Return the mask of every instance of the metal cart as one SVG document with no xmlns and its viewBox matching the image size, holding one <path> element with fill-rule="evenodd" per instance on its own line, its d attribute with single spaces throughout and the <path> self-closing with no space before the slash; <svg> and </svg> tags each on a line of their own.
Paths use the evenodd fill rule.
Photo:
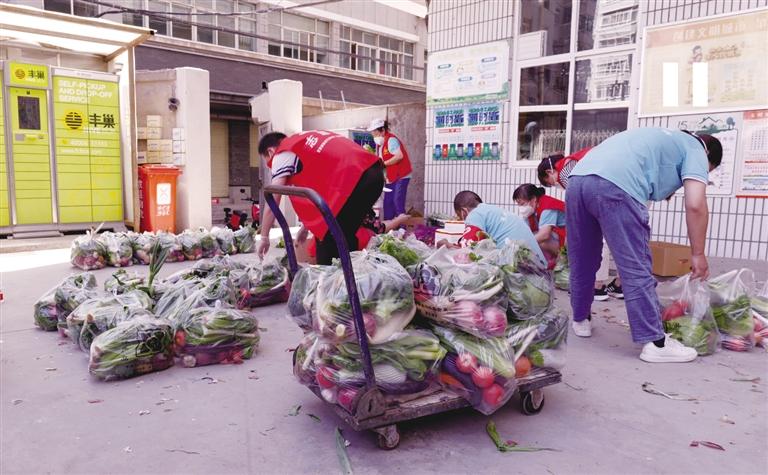
<svg viewBox="0 0 768 475">
<path fill-rule="evenodd" d="M 395 449 L 399 443 L 398 423 L 470 406 L 463 397 L 439 388 L 432 388 L 419 393 L 407 395 L 388 395 L 377 389 L 366 333 L 358 330 L 365 327 L 349 251 L 340 228 L 327 204 L 314 190 L 298 187 L 270 185 L 264 188 L 265 201 L 271 209 L 282 230 L 289 264 L 289 272 L 292 280 L 298 270 L 298 266 L 289 227 L 274 198 L 274 194 L 299 197 L 310 201 L 318 208 L 338 246 L 341 266 L 344 274 L 358 340 L 360 347 L 366 384 L 363 390 L 359 391 L 352 405 L 355 411 L 351 412 L 338 405 L 334 405 L 335 413 L 356 431 L 370 430 L 378 434 L 378 446 L 383 449 Z M 561 372 L 549 369 L 537 369 L 517 381 L 522 413 L 532 415 L 541 411 L 545 402 L 542 388 L 561 381 Z M 309 387 L 323 401 L 319 387 Z"/>
</svg>

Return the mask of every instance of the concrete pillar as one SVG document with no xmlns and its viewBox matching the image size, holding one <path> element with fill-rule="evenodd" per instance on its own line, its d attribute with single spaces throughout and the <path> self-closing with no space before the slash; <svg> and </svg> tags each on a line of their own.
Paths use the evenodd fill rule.
<svg viewBox="0 0 768 475">
<path fill-rule="evenodd" d="M 177 185 L 177 207 L 176 214 L 178 230 L 203 226 L 209 228 L 212 224 L 211 187 L 210 102 L 209 71 L 201 69 L 184 67 L 176 69 L 176 86 L 175 97 L 180 101 L 176 114 L 176 127 L 186 129 L 186 160 Z"/>
</svg>

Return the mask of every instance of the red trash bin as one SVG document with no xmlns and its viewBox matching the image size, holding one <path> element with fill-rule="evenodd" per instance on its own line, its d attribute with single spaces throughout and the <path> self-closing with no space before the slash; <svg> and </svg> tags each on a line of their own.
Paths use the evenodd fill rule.
<svg viewBox="0 0 768 475">
<path fill-rule="evenodd" d="M 140 206 L 140 231 L 167 231 L 175 234 L 176 190 L 176 179 L 182 172 L 178 167 L 163 165 L 140 165 L 139 170 L 139 178 L 138 182 Z"/>
</svg>

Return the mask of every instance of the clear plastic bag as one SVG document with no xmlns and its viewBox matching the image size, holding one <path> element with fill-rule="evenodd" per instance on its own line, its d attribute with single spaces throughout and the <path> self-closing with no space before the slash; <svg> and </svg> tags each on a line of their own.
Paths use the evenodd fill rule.
<svg viewBox="0 0 768 475">
<path fill-rule="evenodd" d="M 179 235 L 179 242 L 182 247 L 182 251 L 186 260 L 192 261 L 202 259 L 203 257 L 203 250 L 201 242 L 201 237 L 199 233 L 188 230 L 186 230 Z"/>
<path fill-rule="evenodd" d="M 119 269 L 110 276 L 104 283 L 104 290 L 111 294 L 122 294 L 146 285 L 146 278 L 143 276 L 135 272 L 130 272 L 124 269 Z"/>
<path fill-rule="evenodd" d="M 458 331 L 433 325 L 433 332 L 439 338 L 442 345 L 448 352 L 441 363 L 439 379 L 443 387 L 465 398 L 475 409 L 486 415 L 490 415 L 504 405 L 514 393 L 517 387 L 514 354 L 513 349 L 505 338 L 480 338 Z"/>
<path fill-rule="evenodd" d="M 755 344 L 768 350 L 768 279 L 761 288 L 751 298 L 751 302 L 755 332 L 754 333 Z"/>
<path fill-rule="evenodd" d="M 551 274 L 530 249 L 525 244 L 518 242 L 507 242 L 505 246 L 500 248 L 496 261 L 503 273 L 504 287 L 508 300 L 508 314 L 512 319 L 525 320 L 537 317 L 550 309 L 553 301 L 554 287 Z"/>
<path fill-rule="evenodd" d="M 510 326 L 507 333 L 507 340 L 515 352 L 515 367 L 518 380 L 532 374 L 538 368 L 545 368 L 559 370 L 565 366 L 566 360 L 566 348 L 569 319 L 567 315 L 561 311 L 555 309 L 532 319 L 518 322 Z"/>
<path fill-rule="evenodd" d="M 85 272 L 80 274 L 70 276 L 64 279 L 55 290 L 54 298 L 57 308 L 58 326 L 59 334 L 64 337 L 67 336 L 67 318 L 70 313 L 82 303 L 89 299 L 99 296 L 101 293 L 97 287 L 97 282 L 93 273 L 89 272 Z"/>
<path fill-rule="evenodd" d="M 55 331 L 58 327 L 58 318 L 59 310 L 57 307 L 55 297 L 56 288 L 53 288 L 44 294 L 35 302 L 33 316 L 35 325 L 39 328 L 45 331 Z"/>
<path fill-rule="evenodd" d="M 111 328 L 115 327 L 118 323 L 129 320 L 136 316 L 153 314 L 148 312 L 152 305 L 151 299 L 143 291 L 131 291 L 122 295 L 103 296 L 90 299 L 78 306 L 67 318 L 68 335 L 72 341 L 78 345 L 81 350 L 87 352 L 92 342 L 96 336 Z"/>
<path fill-rule="evenodd" d="M 237 307 L 241 309 L 253 308 L 288 301 L 290 289 L 290 281 L 288 271 L 277 259 L 273 258 L 260 263 L 255 263 L 242 270 L 234 270 L 230 271 L 230 277 L 239 289 Z"/>
<path fill-rule="evenodd" d="M 312 265 L 299 269 L 295 276 L 290 288 L 290 293 L 288 301 L 288 309 L 290 317 L 303 331 L 308 332 L 312 330 L 312 316 L 316 311 L 316 293 L 320 279 L 323 274 L 332 270 L 331 266 Z"/>
<path fill-rule="evenodd" d="M 410 276 L 393 257 L 380 253 L 364 251 L 357 251 L 350 254 L 365 325 L 365 331 L 371 343 L 380 343 L 385 341 L 393 334 L 403 330 L 411 321 L 416 311 L 414 300 L 413 286 Z M 324 337 L 337 341 L 354 340 L 356 336 L 350 301 L 343 272 L 338 262 L 332 270 L 321 276 L 317 293 L 317 313 L 313 319 L 314 328 Z"/>
<path fill-rule="evenodd" d="M 459 329 L 479 337 L 503 336 L 507 326 L 506 301 L 501 270 L 486 259 L 476 256 L 472 257 L 473 252 L 466 249 L 456 249 L 440 248 L 424 261 L 416 266 L 414 273 L 414 292 L 417 306 L 421 315 L 439 324 Z"/>
<path fill-rule="evenodd" d="M 255 246 L 255 241 L 256 229 L 250 226 L 243 226 L 233 233 L 236 249 L 237 247 L 237 253 L 253 253 Z"/>
<path fill-rule="evenodd" d="M 754 347 L 754 321 L 752 317 L 750 295 L 754 287 L 754 276 L 752 271 L 748 269 L 734 270 L 709 280 L 710 300 L 713 316 L 720 334 L 722 348 L 734 351 L 748 351 Z"/>
<path fill-rule="evenodd" d="M 369 349 L 377 388 L 388 394 L 414 394 L 425 390 L 435 383 L 439 366 L 446 353 L 436 336 L 427 330 L 407 329 L 390 335 L 383 343 L 369 345 Z M 319 337 L 315 334 L 308 334 L 296 350 L 294 365 L 294 373 L 301 383 L 318 390 L 327 402 L 340 405 L 349 411 L 354 412 L 358 396 L 366 384 L 360 348 L 356 342 L 334 343 Z"/>
<path fill-rule="evenodd" d="M 222 254 L 229 255 L 233 255 L 237 253 L 238 249 L 235 240 L 234 233 L 231 229 L 227 228 L 213 227 L 210 232 L 216 238 Z"/>
<path fill-rule="evenodd" d="M 220 247 L 216 238 L 212 232 L 207 230 L 203 228 L 199 228 L 198 233 L 199 237 L 203 254 L 203 258 L 211 258 L 222 255 L 222 251 Z"/>
<path fill-rule="evenodd" d="M 260 339 L 257 319 L 250 313 L 223 306 L 219 304 L 214 307 L 201 307 L 193 309 L 181 317 L 175 325 L 175 353 L 181 360 L 182 366 L 191 367 L 215 364 L 237 364 L 242 363 L 244 359 L 250 359 L 258 345 Z"/>
<path fill-rule="evenodd" d="M 185 259 L 182 246 L 177 236 L 171 233 L 165 232 L 157 232 L 157 240 L 160 242 L 161 246 L 168 249 L 168 255 L 165 262 L 167 263 L 178 262 L 183 262 Z"/>
<path fill-rule="evenodd" d="M 392 256 L 405 268 L 410 270 L 415 266 L 427 258 L 434 251 L 425 244 L 417 239 L 412 235 L 407 235 L 400 231 L 391 231 L 389 233 L 375 236 L 370 240 L 367 249 L 377 251 Z"/>
<path fill-rule="evenodd" d="M 165 319 L 169 321 L 176 321 L 178 315 L 189 309 L 190 302 L 187 299 L 193 294 L 201 288 L 201 281 L 193 280 L 183 280 L 169 285 L 164 290 L 162 294 L 155 304 L 154 311 L 157 317 Z"/>
<path fill-rule="evenodd" d="M 130 239 L 125 233 L 103 232 L 100 237 L 106 249 L 106 254 L 107 264 L 114 267 L 125 267 L 133 265 L 133 247 Z"/>
<path fill-rule="evenodd" d="M 557 289 L 568 291 L 569 289 L 570 269 L 567 252 L 567 249 L 564 245 L 560 250 L 553 272 L 554 284 Z"/>
<path fill-rule="evenodd" d="M 95 270 L 103 268 L 107 265 L 106 254 L 107 256 L 107 250 L 102 240 L 94 232 L 88 231 L 85 235 L 75 238 L 71 245 L 71 264 L 83 270 Z"/>
<path fill-rule="evenodd" d="M 97 378 L 106 381 L 125 379 L 156 371 L 167 369 L 173 365 L 173 329 L 169 321 L 144 315 L 122 323 L 98 335 L 90 346 L 90 353 L 89 372 Z"/>
<path fill-rule="evenodd" d="M 710 303 L 710 295 L 708 285 L 700 280 L 690 280 L 690 273 L 671 282 L 660 284 L 657 288 L 657 292 L 662 309 L 662 319 L 665 332 L 685 345 L 696 350 L 699 355 L 710 355 L 716 351 L 720 338 Z"/>
<path fill-rule="evenodd" d="M 129 233 L 128 236 L 131 243 L 133 254 L 133 262 L 136 264 L 149 265 L 151 252 L 153 246 L 158 237 L 148 231 L 143 233 Z"/>
</svg>

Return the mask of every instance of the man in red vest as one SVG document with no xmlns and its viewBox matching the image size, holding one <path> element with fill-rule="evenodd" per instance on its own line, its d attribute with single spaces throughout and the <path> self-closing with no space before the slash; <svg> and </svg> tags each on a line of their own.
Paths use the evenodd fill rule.
<svg viewBox="0 0 768 475">
<path fill-rule="evenodd" d="M 312 188 L 325 200 L 336 219 L 344 235 L 348 249 L 355 251 L 358 247 L 356 233 L 366 215 L 380 196 L 384 185 L 384 166 L 376 156 L 366 151 L 353 141 L 335 133 L 324 131 L 308 131 L 288 137 L 280 132 L 267 133 L 259 142 L 259 152 L 272 172 L 272 184 Z M 302 223 L 302 227 L 297 238 L 297 245 L 306 240 L 307 230 L 311 231 L 317 241 L 317 260 L 319 264 L 330 265 L 333 258 L 339 256 L 336 244 L 320 212 L 309 200 L 298 197 L 290 197 L 293 206 Z M 269 231 L 276 220 L 268 206 L 264 211 L 261 230 L 261 240 L 258 250 L 259 256 L 263 257 L 269 249 Z M 278 194 L 275 198 L 279 204 L 281 198 Z"/>
<path fill-rule="evenodd" d="M 389 191 L 385 193 L 383 210 L 384 220 L 391 220 L 405 212 L 407 189 L 411 178 L 412 168 L 408 153 L 403 143 L 393 134 L 389 130 L 389 123 L 382 119 L 373 119 L 367 130 L 373 134 L 377 147 L 377 155 L 382 159 L 386 169 L 386 177 L 387 187 Z"/>
</svg>

